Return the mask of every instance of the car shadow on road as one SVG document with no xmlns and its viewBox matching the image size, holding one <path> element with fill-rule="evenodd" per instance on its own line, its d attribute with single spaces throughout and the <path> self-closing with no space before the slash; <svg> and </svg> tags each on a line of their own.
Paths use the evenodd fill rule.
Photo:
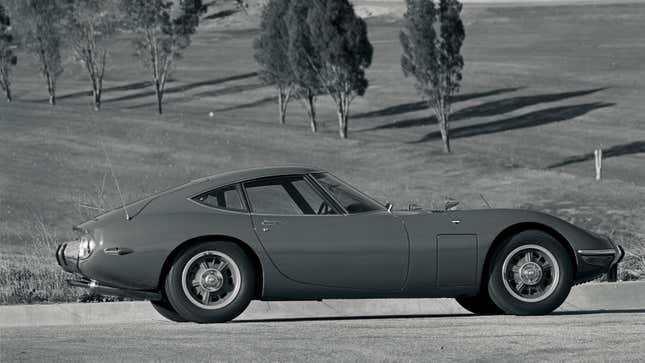
<svg viewBox="0 0 645 363">
<path fill-rule="evenodd" d="M 439 318 L 462 317 L 473 317 L 477 315 L 466 313 L 459 313 L 457 314 L 400 314 L 390 315 L 350 316 L 310 317 L 286 318 L 256 319 L 235 320 L 231 323 L 249 323 L 272 322 L 296 322 L 319 321 L 337 321 L 360 320 L 376 320 L 399 319 L 416 319 Z"/>
<path fill-rule="evenodd" d="M 595 309 L 593 310 L 588 310 L 566 311 L 557 311 L 550 314 L 551 315 L 580 315 L 603 314 L 641 314 L 645 313 L 645 309 Z"/>
<path fill-rule="evenodd" d="M 340 321 L 363 320 L 378 320 L 401 319 L 419 319 L 442 318 L 481 317 L 482 315 L 467 313 L 458 313 L 454 314 L 396 314 L 392 315 L 348 316 L 308 317 L 286 318 L 254 319 L 235 320 L 230 323 L 257 323 L 280 322 L 301 322 L 324 321 Z M 599 309 L 595 310 L 561 311 L 557 311 L 545 316 L 556 316 L 560 315 L 564 316 L 600 314 L 645 314 L 645 309 Z M 487 317 L 494 317 L 492 314 Z"/>
</svg>

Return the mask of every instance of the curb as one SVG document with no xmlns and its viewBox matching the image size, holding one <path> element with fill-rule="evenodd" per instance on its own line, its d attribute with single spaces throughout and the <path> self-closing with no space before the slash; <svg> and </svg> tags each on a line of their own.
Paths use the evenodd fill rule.
<svg viewBox="0 0 645 363">
<path fill-rule="evenodd" d="M 235 320 L 249 320 L 295 319 L 310 318 L 359 317 L 415 315 L 449 315 L 470 314 L 451 299 L 383 299 L 341 300 L 269 302 L 263 301 L 253 301 L 244 313 Z M 0 328 L 63 325 L 89 325 L 165 321 L 146 301 L 135 302 L 54 304 L 48 305 L 22 305 L 0 306 Z M 591 283 L 574 287 L 566 301 L 557 311 L 563 312 L 616 311 L 645 310 L 645 282 L 637 282 L 601 283 Z"/>
</svg>

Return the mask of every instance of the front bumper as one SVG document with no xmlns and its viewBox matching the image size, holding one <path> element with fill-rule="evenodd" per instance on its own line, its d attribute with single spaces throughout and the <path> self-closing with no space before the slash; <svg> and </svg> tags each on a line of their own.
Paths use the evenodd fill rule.
<svg viewBox="0 0 645 363">
<path fill-rule="evenodd" d="M 609 249 L 602 249 L 580 250 L 577 251 L 580 258 L 581 266 L 581 270 L 587 275 L 607 273 L 608 279 L 611 282 L 615 282 L 617 279 L 618 264 L 623 260 L 625 254 L 622 246 L 617 245 L 610 241 L 613 248 Z"/>
</svg>

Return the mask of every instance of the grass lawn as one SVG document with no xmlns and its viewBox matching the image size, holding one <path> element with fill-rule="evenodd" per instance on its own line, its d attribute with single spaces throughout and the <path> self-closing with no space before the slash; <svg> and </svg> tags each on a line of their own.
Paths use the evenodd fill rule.
<svg viewBox="0 0 645 363">
<path fill-rule="evenodd" d="M 205 25 L 175 71 L 166 96 L 164 116 L 155 115 L 154 94 L 125 34 L 115 44 L 105 84 L 104 109 L 93 113 L 85 71 L 69 59 L 59 85 L 59 104 L 53 108 L 46 104 L 47 93 L 34 59 L 22 53 L 15 81 L 15 103 L 0 102 L 0 259 L 0 303 L 74 299 L 74 291 L 56 296 L 61 275 L 57 273 L 52 251 L 57 242 L 71 237 L 71 226 L 95 214 L 81 204 L 113 208 L 120 201 L 108 167 L 107 153 L 126 199 L 130 200 L 196 178 L 228 169 L 277 164 L 299 163 L 318 166 L 332 171 L 376 197 L 406 209 L 409 202 L 439 209 L 447 196 L 461 201 L 463 208 L 484 208 L 480 193 L 495 207 L 516 207 L 543 210 L 599 233 L 609 234 L 628 249 L 629 255 L 622 273 L 624 278 L 643 278 L 645 265 L 645 121 L 644 85 L 645 65 L 645 4 L 569 6 L 506 6 L 466 5 L 464 13 L 467 35 L 464 52 L 466 60 L 463 88 L 455 103 L 452 124 L 454 154 L 443 155 L 434 119 L 415 93 L 413 81 L 403 77 L 399 64 L 398 22 L 388 17 L 370 19 L 369 29 L 375 52 L 367 95 L 353 103 L 349 140 L 338 140 L 333 105 L 325 98 L 319 99 L 320 133 L 311 135 L 300 103 L 292 102 L 286 127 L 278 124 L 274 90 L 261 84 L 252 55 L 253 29 L 223 30 Z M 52 283 L 30 285 L 36 298 L 15 298 L 17 274 L 44 269 L 54 276 Z M 593 149 L 605 149 L 604 180 L 594 181 Z"/>
</svg>

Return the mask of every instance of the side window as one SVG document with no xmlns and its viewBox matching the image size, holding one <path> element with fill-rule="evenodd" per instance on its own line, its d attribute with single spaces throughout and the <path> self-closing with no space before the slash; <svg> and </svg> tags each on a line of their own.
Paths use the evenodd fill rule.
<svg viewBox="0 0 645 363">
<path fill-rule="evenodd" d="M 325 173 L 320 173 L 312 175 L 318 182 L 324 188 L 351 214 L 374 211 L 383 210 L 384 208 L 379 204 L 354 188 L 329 174 Z"/>
<path fill-rule="evenodd" d="M 303 176 L 290 176 L 266 179 L 245 183 L 245 189 L 251 207 L 254 213 L 263 214 L 298 215 L 327 214 L 336 214 L 335 210 L 329 206 L 325 200 L 310 186 Z"/>
<path fill-rule="evenodd" d="M 247 211 L 243 204 L 236 186 L 227 186 L 200 195 L 194 198 L 195 201 L 208 206 L 213 207 L 238 211 Z"/>
<path fill-rule="evenodd" d="M 328 215 L 338 214 L 336 212 L 329 204 L 326 200 L 322 198 L 320 194 L 304 179 L 299 179 L 301 180 L 296 180 L 291 183 L 293 186 L 302 197 L 311 209 L 311 213 L 307 214 Z"/>
</svg>

